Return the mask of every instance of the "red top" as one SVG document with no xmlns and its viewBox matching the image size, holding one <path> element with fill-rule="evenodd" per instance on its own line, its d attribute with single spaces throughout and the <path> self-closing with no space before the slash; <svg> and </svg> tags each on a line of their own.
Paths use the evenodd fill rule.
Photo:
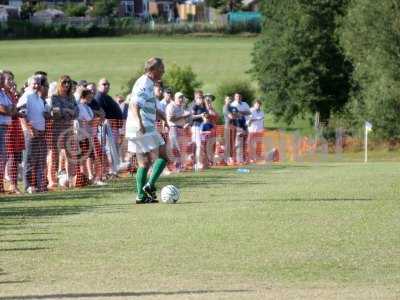
<svg viewBox="0 0 400 300">
<path fill-rule="evenodd" d="M 11 125 L 9 125 L 7 131 L 5 139 L 7 153 L 11 153 L 20 152 L 25 149 L 24 135 L 23 132 L 20 121 L 21 120 L 17 117 L 13 117 L 12 120 Z M 17 94 L 13 94 L 9 91 L 5 91 L 6 95 L 10 98 L 14 105 L 16 105 L 18 100 L 18 96 Z"/>
</svg>

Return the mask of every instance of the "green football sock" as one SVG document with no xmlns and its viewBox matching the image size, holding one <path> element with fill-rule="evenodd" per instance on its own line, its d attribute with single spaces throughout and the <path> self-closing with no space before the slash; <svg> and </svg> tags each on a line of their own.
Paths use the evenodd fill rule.
<svg viewBox="0 0 400 300">
<path fill-rule="evenodd" d="M 148 184 L 149 182 L 150 186 L 154 187 L 156 182 L 162 173 L 167 163 L 167 161 L 161 158 L 158 158 L 155 162 L 153 166 L 153 168 Z"/>
<path fill-rule="evenodd" d="M 139 199 L 143 199 L 144 196 L 143 187 L 145 185 L 147 178 L 147 174 L 148 170 L 146 168 L 140 167 L 139 167 L 136 174 L 136 180 L 137 194 Z"/>
</svg>

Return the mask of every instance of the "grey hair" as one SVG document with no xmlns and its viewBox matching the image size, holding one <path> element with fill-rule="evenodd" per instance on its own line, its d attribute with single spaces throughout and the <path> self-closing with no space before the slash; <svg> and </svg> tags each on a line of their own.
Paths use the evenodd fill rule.
<svg viewBox="0 0 400 300">
<path fill-rule="evenodd" d="M 36 77 L 38 76 L 32 76 L 28 78 L 28 85 L 30 86 L 36 82 L 37 82 Z"/>
<path fill-rule="evenodd" d="M 148 59 L 145 64 L 145 71 L 146 73 L 152 71 L 156 69 L 159 69 L 163 64 L 163 62 L 161 58 L 153 57 L 149 59 Z"/>
<path fill-rule="evenodd" d="M 42 75 L 34 75 L 30 77 L 29 77 L 28 81 L 28 85 L 33 85 L 31 84 L 37 83 L 39 85 L 43 86 L 46 81 L 46 78 Z"/>
</svg>

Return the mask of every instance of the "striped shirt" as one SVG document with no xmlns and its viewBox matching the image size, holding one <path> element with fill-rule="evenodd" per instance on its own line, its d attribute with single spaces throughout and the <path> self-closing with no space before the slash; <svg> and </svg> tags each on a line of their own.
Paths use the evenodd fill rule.
<svg viewBox="0 0 400 300">
<path fill-rule="evenodd" d="M 154 94 L 154 82 L 146 75 L 142 75 L 136 82 L 133 87 L 131 95 L 131 101 L 130 105 L 135 104 L 141 109 L 139 111 L 146 133 L 154 132 L 156 129 L 156 120 L 157 102 L 156 98 Z M 131 109 L 128 109 L 128 115 L 126 125 L 126 138 L 134 138 L 140 135 L 140 127 L 139 120 L 136 120 L 134 117 Z"/>
</svg>

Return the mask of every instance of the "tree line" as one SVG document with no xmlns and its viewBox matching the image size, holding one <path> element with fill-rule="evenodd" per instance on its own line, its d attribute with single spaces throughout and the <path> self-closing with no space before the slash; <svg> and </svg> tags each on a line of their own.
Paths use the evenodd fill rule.
<svg viewBox="0 0 400 300">
<path fill-rule="evenodd" d="M 253 53 L 253 75 L 259 84 L 261 92 L 265 99 L 266 109 L 278 119 L 291 123 L 298 117 L 319 115 L 320 120 L 328 126 L 338 120 L 350 129 L 361 128 L 363 123 L 368 120 L 373 123 L 375 135 L 380 138 L 395 139 L 400 137 L 400 124 L 399 120 L 400 110 L 400 2 L 396 0 L 371 1 L 367 0 L 266 0 L 261 2 L 264 17 L 262 34 L 256 44 Z"/>
</svg>

